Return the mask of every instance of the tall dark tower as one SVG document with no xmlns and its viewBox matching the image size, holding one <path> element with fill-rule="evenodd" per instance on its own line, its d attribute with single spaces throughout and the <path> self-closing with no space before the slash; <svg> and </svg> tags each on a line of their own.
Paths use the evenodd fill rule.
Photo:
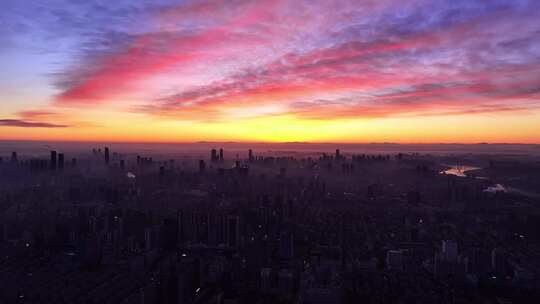
<svg viewBox="0 0 540 304">
<path fill-rule="evenodd" d="M 220 148 L 219 153 L 219 161 L 222 162 L 224 161 L 224 152 L 222 148 Z"/>
<path fill-rule="evenodd" d="M 240 241 L 240 228 L 239 217 L 237 216 L 229 216 L 227 220 L 228 245 L 231 247 L 235 247 L 239 246 Z"/>
<path fill-rule="evenodd" d="M 12 152 L 11 158 L 11 162 L 13 163 L 17 163 L 18 161 L 17 152 Z"/>
<path fill-rule="evenodd" d="M 107 147 L 105 147 L 105 162 L 108 166 L 110 159 L 110 155 L 109 148 Z"/>
<path fill-rule="evenodd" d="M 338 160 L 342 159 L 341 158 L 340 151 L 339 149 L 336 149 L 335 155 L 335 159 Z"/>
<path fill-rule="evenodd" d="M 249 162 L 252 162 L 253 160 L 253 153 L 252 149 L 249 149 L 248 152 L 248 158 Z"/>
<path fill-rule="evenodd" d="M 57 152 L 55 151 L 51 151 L 50 154 L 50 169 L 52 170 L 56 170 L 57 166 Z"/>
<path fill-rule="evenodd" d="M 59 170 L 63 170 L 64 168 L 64 155 L 63 153 L 59 153 L 58 156 L 58 168 Z"/>
<path fill-rule="evenodd" d="M 179 209 L 177 212 L 177 240 L 180 244 L 184 242 L 184 231 L 183 224 L 184 226 L 183 220 L 184 222 L 183 216 L 183 212 Z"/>
<path fill-rule="evenodd" d="M 211 152 L 211 160 L 212 162 L 216 162 L 218 160 L 217 151 L 216 149 L 212 149 Z"/>
<path fill-rule="evenodd" d="M 204 160 L 199 160 L 199 172 L 201 172 L 201 173 L 205 171 L 206 167 L 206 164 Z"/>
<path fill-rule="evenodd" d="M 120 160 L 120 168 L 123 170 L 125 167 L 125 162 L 122 158 L 122 160 Z"/>
</svg>

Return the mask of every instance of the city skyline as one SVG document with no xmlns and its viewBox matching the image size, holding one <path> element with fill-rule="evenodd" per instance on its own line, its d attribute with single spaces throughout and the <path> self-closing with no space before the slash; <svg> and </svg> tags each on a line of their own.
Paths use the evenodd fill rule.
<svg viewBox="0 0 540 304">
<path fill-rule="evenodd" d="M 151 1 L 79 2 L 57 0 L 44 2 L 5 1 L 1 4 L 0 59 L 2 67 L 0 89 L 0 140 L 143 142 L 305 142 L 358 143 L 381 142 L 410 143 L 540 143 L 540 23 L 538 1 L 355 1 L 175 1 L 167 0 Z"/>
</svg>

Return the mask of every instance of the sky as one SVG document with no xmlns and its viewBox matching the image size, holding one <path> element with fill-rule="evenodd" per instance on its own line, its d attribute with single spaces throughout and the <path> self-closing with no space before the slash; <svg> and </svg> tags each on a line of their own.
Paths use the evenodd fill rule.
<svg viewBox="0 0 540 304">
<path fill-rule="evenodd" d="M 0 8 L 0 140 L 31 140 L 153 142 L 231 141 L 283 142 L 296 141 L 322 142 L 473 143 L 540 143 L 540 0 L 256 0 L 175 1 L 171 0 L 1 0 Z"/>
</svg>

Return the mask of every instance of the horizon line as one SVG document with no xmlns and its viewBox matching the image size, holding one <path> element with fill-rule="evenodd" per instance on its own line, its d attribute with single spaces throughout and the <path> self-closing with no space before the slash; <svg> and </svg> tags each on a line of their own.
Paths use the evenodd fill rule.
<svg viewBox="0 0 540 304">
<path fill-rule="evenodd" d="M 524 145 L 535 146 L 540 145 L 540 143 L 508 142 L 428 142 L 331 142 L 301 141 L 282 141 L 278 142 L 270 141 L 128 141 L 106 140 L 47 140 L 25 139 L 0 139 L 0 143 L 7 142 L 32 142 L 41 143 L 45 142 L 64 143 L 98 143 L 121 144 L 264 144 L 268 145 L 277 144 L 294 144 L 317 145 Z"/>
</svg>

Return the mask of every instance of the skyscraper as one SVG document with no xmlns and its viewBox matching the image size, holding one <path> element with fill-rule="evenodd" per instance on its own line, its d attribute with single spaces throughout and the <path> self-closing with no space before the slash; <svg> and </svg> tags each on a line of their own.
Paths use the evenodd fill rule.
<svg viewBox="0 0 540 304">
<path fill-rule="evenodd" d="M 108 164 L 109 164 L 110 159 L 110 155 L 109 148 L 107 147 L 105 147 L 105 163 Z"/>
<path fill-rule="evenodd" d="M 160 166 L 159 169 L 159 176 L 162 177 L 165 175 L 165 168 L 164 166 Z"/>
<path fill-rule="evenodd" d="M 288 232 L 282 232 L 280 236 L 279 247 L 279 254 L 280 258 L 285 259 L 292 259 L 294 256 L 294 237 L 292 233 Z"/>
<path fill-rule="evenodd" d="M 458 246 L 456 242 L 452 240 L 443 240 L 442 243 L 442 254 L 443 258 L 447 261 L 455 262 L 457 260 L 458 256 Z"/>
<path fill-rule="evenodd" d="M 51 151 L 50 154 L 50 169 L 52 170 L 56 170 L 57 166 L 57 152 L 55 151 Z"/>
<path fill-rule="evenodd" d="M 217 151 L 216 149 L 212 149 L 211 152 L 211 160 L 212 162 L 216 162 L 218 160 Z"/>
<path fill-rule="evenodd" d="M 239 246 L 240 241 L 240 228 L 239 217 L 237 216 L 229 216 L 227 220 L 228 240 L 228 246 L 232 247 L 236 247 Z"/>
<path fill-rule="evenodd" d="M 386 260 L 387 268 L 391 270 L 403 270 L 403 252 L 400 250 L 389 250 L 388 252 L 387 250 Z"/>
<path fill-rule="evenodd" d="M 335 155 L 335 159 L 338 160 L 342 159 L 341 158 L 340 150 L 338 149 L 336 149 Z"/>
<path fill-rule="evenodd" d="M 177 227 L 177 240 L 179 243 L 183 243 L 184 241 L 184 227 L 183 229 L 184 221 L 183 214 L 182 210 L 178 210 L 177 213 L 176 223 Z"/>
<path fill-rule="evenodd" d="M 59 153 L 58 156 L 58 168 L 59 170 L 63 170 L 64 168 L 64 155 L 63 153 Z"/>
<path fill-rule="evenodd" d="M 204 160 L 199 160 L 199 171 L 200 173 L 204 172 L 206 168 L 206 164 Z"/>
<path fill-rule="evenodd" d="M 248 152 L 248 158 L 249 162 L 252 162 L 253 160 L 253 153 L 252 149 L 249 149 Z"/>
<path fill-rule="evenodd" d="M 219 161 L 222 162 L 224 161 L 224 152 L 222 148 L 220 148 L 219 153 Z"/>
<path fill-rule="evenodd" d="M 260 285 L 263 292 L 269 292 L 271 287 L 271 268 L 262 268 L 260 273 L 261 279 L 261 285 Z"/>
</svg>

